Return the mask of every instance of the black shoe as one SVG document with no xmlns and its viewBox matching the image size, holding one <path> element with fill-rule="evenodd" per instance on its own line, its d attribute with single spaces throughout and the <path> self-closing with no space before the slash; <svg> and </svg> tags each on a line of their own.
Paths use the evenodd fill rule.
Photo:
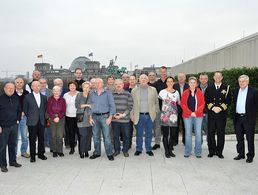
<svg viewBox="0 0 258 195">
<path fill-rule="evenodd" d="M 245 159 L 245 158 L 246 157 L 242 156 L 239 155 L 235 157 L 234 160 L 238 160 Z"/>
<path fill-rule="evenodd" d="M 216 154 L 210 153 L 209 153 L 208 156 L 210 158 L 211 158 Z"/>
<path fill-rule="evenodd" d="M 53 153 L 53 150 L 51 149 L 50 148 L 50 152 Z"/>
<path fill-rule="evenodd" d="M 58 153 L 57 152 L 58 156 L 63 157 L 64 157 L 64 153 Z"/>
<path fill-rule="evenodd" d="M 22 165 L 16 162 L 12 162 L 11 164 L 10 162 L 10 166 L 17 167 L 17 168 L 22 166 Z"/>
<path fill-rule="evenodd" d="M 69 153 L 70 155 L 74 154 L 75 150 L 74 152 L 74 148 L 73 150 L 72 147 Z"/>
<path fill-rule="evenodd" d="M 176 142 L 172 144 L 174 145 L 172 146 L 177 146 L 178 144 L 178 142 Z"/>
<path fill-rule="evenodd" d="M 168 158 L 170 158 L 171 157 L 169 153 L 165 153 L 165 157 Z"/>
<path fill-rule="evenodd" d="M 47 160 L 47 158 L 43 153 L 42 155 L 38 155 L 38 158 L 42 160 Z"/>
<path fill-rule="evenodd" d="M 80 158 L 83 159 L 85 157 L 84 154 L 80 154 Z"/>
<path fill-rule="evenodd" d="M 198 155 L 197 154 L 196 158 L 202 158 L 202 156 Z"/>
<path fill-rule="evenodd" d="M 30 161 L 32 163 L 34 163 L 36 161 L 35 156 L 31 156 Z"/>
<path fill-rule="evenodd" d="M 89 156 L 88 152 L 85 152 L 85 157 L 88 158 Z"/>
<path fill-rule="evenodd" d="M 109 155 L 111 156 L 107 156 L 110 161 L 114 161 L 114 159 L 113 155 Z"/>
<path fill-rule="evenodd" d="M 122 153 L 124 154 L 124 157 L 129 157 L 129 153 L 127 152 Z"/>
<path fill-rule="evenodd" d="M 176 155 L 171 151 L 170 150 L 169 155 L 172 157 L 176 157 Z"/>
<path fill-rule="evenodd" d="M 154 153 L 151 151 L 147 151 L 146 154 L 148 154 L 150 156 L 154 156 Z"/>
<path fill-rule="evenodd" d="M 95 159 L 101 156 L 99 155 L 93 154 L 94 155 L 90 156 L 90 159 Z"/>
<path fill-rule="evenodd" d="M 218 158 L 223 159 L 224 159 L 224 156 L 221 154 L 217 154 Z"/>
<path fill-rule="evenodd" d="M 160 144 L 155 144 L 152 148 L 152 150 L 156 150 L 156 149 L 160 148 Z"/>
<path fill-rule="evenodd" d="M 189 158 L 191 156 L 189 155 L 184 155 L 185 158 Z"/>
<path fill-rule="evenodd" d="M 53 152 L 53 156 L 54 158 L 58 156 L 57 153 L 58 152 Z"/>
<path fill-rule="evenodd" d="M 137 151 L 133 154 L 136 156 L 139 156 L 142 152 L 141 151 Z"/>
<path fill-rule="evenodd" d="M 2 166 L 1 169 L 2 172 L 8 172 L 8 170 L 6 166 Z"/>
<path fill-rule="evenodd" d="M 114 152 L 113 156 L 116 156 L 120 154 L 120 153 L 121 152 L 117 151 L 115 152 Z"/>
<path fill-rule="evenodd" d="M 253 162 L 253 158 L 247 158 L 246 163 L 252 163 Z"/>
</svg>

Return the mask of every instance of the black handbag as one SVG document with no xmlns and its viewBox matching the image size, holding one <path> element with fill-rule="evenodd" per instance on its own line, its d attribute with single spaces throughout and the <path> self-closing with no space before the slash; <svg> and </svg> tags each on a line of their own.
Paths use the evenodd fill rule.
<svg viewBox="0 0 258 195">
<path fill-rule="evenodd" d="M 83 122 L 84 116 L 84 114 L 86 107 L 85 107 L 82 113 L 76 113 L 76 121 L 79 122 Z M 85 104 L 87 103 L 89 95 L 88 95 L 86 99 Z"/>
<path fill-rule="evenodd" d="M 76 118 L 77 122 L 83 122 L 84 116 L 84 112 L 82 113 L 78 113 L 76 114 Z M 85 109 L 84 110 L 85 112 Z"/>
</svg>

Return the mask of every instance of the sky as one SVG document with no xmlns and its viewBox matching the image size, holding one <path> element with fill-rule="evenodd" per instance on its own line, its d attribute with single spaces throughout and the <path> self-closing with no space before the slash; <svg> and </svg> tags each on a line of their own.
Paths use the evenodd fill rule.
<svg viewBox="0 0 258 195">
<path fill-rule="evenodd" d="M 135 64 L 141 67 L 154 65 L 159 66 L 164 65 L 168 67 L 174 66 L 190 59 L 206 53 L 224 45 L 252 34 L 258 32 L 258 0 L 252 0 L 169 0 L 53 0 L 0 0 L 0 76 L 5 76 L 7 70 L 9 75 L 23 73 L 34 70 L 34 64 L 42 61 L 36 56 L 43 53 L 43 61 L 52 64 L 57 68 L 61 66 L 68 69 L 74 59 L 79 56 L 87 56 L 93 51 L 93 59 L 99 61 L 103 65 L 108 65 L 110 60 L 117 56 L 116 65 L 134 69 Z"/>
</svg>

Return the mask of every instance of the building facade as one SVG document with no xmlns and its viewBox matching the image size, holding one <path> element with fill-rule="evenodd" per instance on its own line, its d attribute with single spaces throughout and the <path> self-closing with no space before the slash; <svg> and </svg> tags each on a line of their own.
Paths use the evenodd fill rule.
<svg viewBox="0 0 258 195">
<path fill-rule="evenodd" d="M 172 75 L 176 75 L 181 72 L 188 74 L 193 74 L 203 72 L 210 72 L 219 70 L 228 69 L 239 67 L 258 67 L 258 33 L 256 33 L 246 37 L 224 46 L 208 53 L 187 61 L 181 64 L 172 67 Z"/>
</svg>

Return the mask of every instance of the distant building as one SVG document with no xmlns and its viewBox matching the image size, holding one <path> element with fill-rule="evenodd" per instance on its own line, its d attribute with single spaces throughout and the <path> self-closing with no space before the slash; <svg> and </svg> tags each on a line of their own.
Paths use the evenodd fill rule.
<svg viewBox="0 0 258 195">
<path fill-rule="evenodd" d="M 63 68 L 63 66 L 60 66 L 60 68 L 54 68 L 52 64 L 46 63 L 37 63 L 33 66 L 35 66 L 35 70 L 37 70 L 41 72 L 43 77 L 47 79 L 49 88 L 53 88 L 53 82 L 55 78 L 61 78 L 63 81 L 65 86 L 69 81 L 76 79 L 75 78 L 74 73 L 76 68 L 81 68 L 83 73 L 83 76 L 84 80 L 89 80 L 94 77 L 100 77 L 105 79 L 107 77 L 106 73 L 106 69 L 107 70 L 105 66 L 100 66 L 100 62 L 98 61 L 92 61 L 86 57 L 82 56 L 75 58 L 68 69 Z"/>
<path fill-rule="evenodd" d="M 204 72 L 220 71 L 224 69 L 228 69 L 240 67 L 258 67 L 258 33 L 256 33 L 219 48 L 200 56 L 182 63 L 176 66 L 172 67 L 174 76 L 180 72 L 187 74 L 193 74 L 197 73 Z"/>
</svg>

